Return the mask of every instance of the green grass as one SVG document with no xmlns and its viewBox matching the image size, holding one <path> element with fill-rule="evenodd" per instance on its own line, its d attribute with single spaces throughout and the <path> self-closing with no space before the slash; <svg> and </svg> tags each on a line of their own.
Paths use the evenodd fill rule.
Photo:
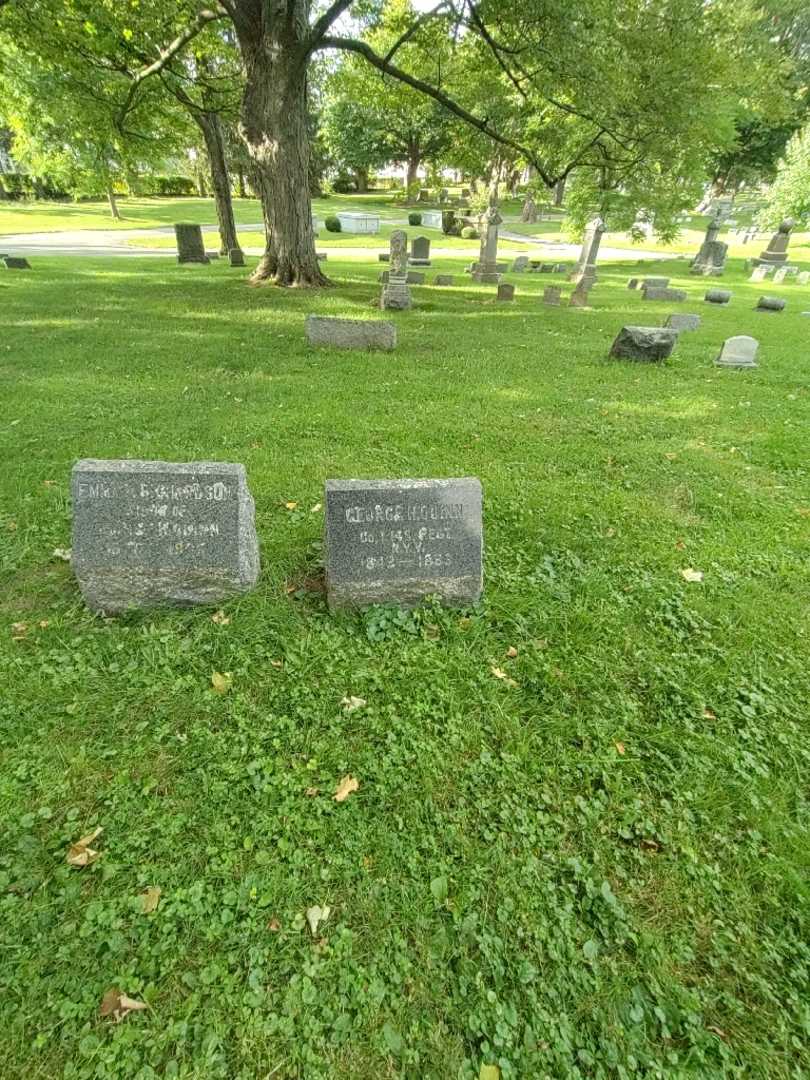
<svg viewBox="0 0 810 1080">
<path fill-rule="evenodd" d="M 707 281 L 683 277 L 684 263 L 665 266 L 704 320 L 663 367 L 606 361 L 609 344 L 621 324 L 660 322 L 670 310 L 623 288 L 633 265 L 603 267 L 592 311 L 543 307 L 539 293 L 554 277 L 517 275 L 518 301 L 496 307 L 486 287 L 414 288 L 415 310 L 395 315 L 401 342 L 395 354 L 313 351 L 303 341 L 307 311 L 372 318 L 378 266 L 329 259 L 337 287 L 321 292 L 252 289 L 222 262 L 194 269 L 160 261 L 38 258 L 32 272 L 2 274 L 0 541 L 0 1035 L 4 1078 L 404 1078 L 473 1080 L 483 1063 L 499 1062 L 504 1078 L 791 1078 L 810 1074 L 808 861 L 810 490 L 807 460 L 809 289 L 764 286 L 790 300 L 784 315 L 755 314 L 756 288 L 735 264 L 724 280 L 735 292 L 728 309 L 701 303 Z M 105 621 L 84 609 L 68 566 L 51 555 L 70 542 L 69 470 L 80 456 L 244 461 L 256 502 L 264 571 L 256 590 L 225 607 L 230 624 L 215 625 L 208 610 L 154 612 Z M 323 483 L 327 477 L 468 476 L 479 475 L 485 490 L 485 600 L 473 611 L 329 616 L 320 590 Z M 762 340 L 758 371 L 716 370 L 711 363 L 723 338 L 741 332 Z M 98 1017 L 100 998 L 112 986 L 150 1004 L 117 1026 Z M 81 871 L 65 864 L 67 844 L 100 825 L 100 861 Z M 314 940 L 303 921 L 312 904 L 333 909 Z M 330 797 L 347 772 L 360 779 L 360 790 L 341 805 Z M 148 885 L 163 890 L 157 912 L 142 915 L 140 895 Z M 212 671 L 233 673 L 229 695 L 211 692 Z M 366 708 L 345 713 L 345 694 L 366 698 Z M 703 570 L 703 583 L 686 583 L 682 569 Z"/>
</svg>

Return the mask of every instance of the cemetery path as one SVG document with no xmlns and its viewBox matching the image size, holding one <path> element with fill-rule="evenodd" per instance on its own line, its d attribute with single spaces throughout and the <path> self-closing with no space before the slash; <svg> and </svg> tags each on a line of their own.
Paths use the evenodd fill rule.
<svg viewBox="0 0 810 1080">
<path fill-rule="evenodd" d="M 173 226 L 114 230 L 82 230 L 0 235 L 0 253 L 16 255 L 46 255 L 175 257 L 174 247 L 134 246 L 129 242 L 146 238 L 174 236 Z M 537 253 L 559 261 L 575 259 L 579 256 L 580 245 L 525 236 L 511 231 L 507 228 L 500 231 L 501 257 L 512 256 L 536 249 Z M 645 250 L 635 247 L 620 248 L 601 246 L 600 260 L 659 260 L 671 257 L 665 253 Z M 376 257 L 376 248 L 348 245 L 333 249 L 335 257 Z M 433 244 L 432 250 L 433 257 L 444 256 L 463 257 L 467 254 L 459 249 Z M 263 224 L 237 226 L 240 233 L 263 233 Z M 259 243 L 245 247 L 245 254 L 262 255 L 263 243 Z M 514 250 L 504 246 L 510 243 L 522 245 Z M 406 225 L 405 220 L 388 223 Z M 216 229 L 215 223 L 203 228 Z"/>
</svg>

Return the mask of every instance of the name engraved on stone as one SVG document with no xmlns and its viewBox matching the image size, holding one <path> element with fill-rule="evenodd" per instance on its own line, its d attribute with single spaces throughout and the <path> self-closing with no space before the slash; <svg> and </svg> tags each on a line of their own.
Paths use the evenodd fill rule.
<svg viewBox="0 0 810 1080">
<path fill-rule="evenodd" d="M 480 597 L 482 578 L 481 486 L 476 478 L 454 480 L 326 481 L 327 584 L 330 607 L 347 607 L 389 602 L 411 604 L 436 593 L 448 603 L 472 603 Z"/>
<path fill-rule="evenodd" d="M 159 462 L 84 460 L 75 465 L 72 480 L 73 516 L 72 566 L 89 607 L 110 613 L 162 603 L 212 603 L 252 587 L 258 576 L 258 548 L 254 524 L 254 507 L 242 465 L 210 462 L 179 464 Z"/>
</svg>

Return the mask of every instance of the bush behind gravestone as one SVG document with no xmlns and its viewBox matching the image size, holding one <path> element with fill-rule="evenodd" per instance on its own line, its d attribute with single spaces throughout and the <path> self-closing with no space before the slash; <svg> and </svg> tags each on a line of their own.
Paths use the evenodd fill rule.
<svg viewBox="0 0 810 1080">
<path fill-rule="evenodd" d="M 462 238 L 467 239 L 478 239 L 479 235 L 478 230 L 471 226 L 466 226 L 462 229 L 460 234 Z"/>
<path fill-rule="evenodd" d="M 332 215 L 325 218 L 324 224 L 327 231 L 335 233 L 340 233 L 342 230 L 341 222 L 337 216 Z"/>
<path fill-rule="evenodd" d="M 422 214 L 418 212 L 412 212 L 408 214 L 408 222 L 410 226 L 420 226 L 422 223 Z"/>
</svg>

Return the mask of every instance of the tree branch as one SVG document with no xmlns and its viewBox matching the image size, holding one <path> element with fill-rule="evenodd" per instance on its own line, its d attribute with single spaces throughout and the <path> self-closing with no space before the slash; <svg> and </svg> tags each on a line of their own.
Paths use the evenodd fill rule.
<svg viewBox="0 0 810 1080">
<path fill-rule="evenodd" d="M 308 44 L 308 53 L 316 49 L 335 21 L 350 7 L 354 0 L 335 0 L 313 25 Z"/>
<path fill-rule="evenodd" d="M 481 119 L 472 114 L 442 91 L 411 75 L 380 56 L 365 42 L 355 39 L 332 37 L 323 37 L 318 48 L 348 51 L 361 55 L 374 67 L 437 101 L 449 111 L 496 142 L 517 151 L 532 164 L 548 187 L 553 187 L 558 178 L 550 175 L 529 148 L 494 130 L 486 119 Z"/>
<path fill-rule="evenodd" d="M 161 51 L 157 59 L 133 75 L 126 99 L 120 111 L 117 123 L 120 127 L 131 108 L 139 87 L 144 80 L 160 72 L 184 47 L 204 30 L 209 23 L 228 16 L 228 10 L 218 2 L 214 8 L 201 11 L 189 26 Z"/>
<path fill-rule="evenodd" d="M 386 62 L 390 62 L 398 50 L 412 38 L 425 23 L 446 10 L 452 10 L 448 0 L 441 0 L 441 2 L 434 8 L 418 17 L 409 28 L 400 37 L 387 52 L 384 58 Z"/>
</svg>

